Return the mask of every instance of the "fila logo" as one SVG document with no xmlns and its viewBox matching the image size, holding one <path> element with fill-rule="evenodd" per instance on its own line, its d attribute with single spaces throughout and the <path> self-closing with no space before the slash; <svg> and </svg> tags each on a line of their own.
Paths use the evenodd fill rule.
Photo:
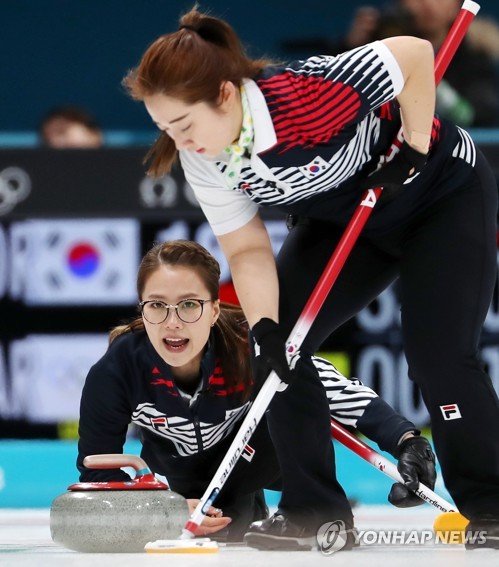
<svg viewBox="0 0 499 567">
<path fill-rule="evenodd" d="M 450 404 L 448 405 L 440 406 L 444 419 L 445 420 L 451 420 L 458 419 L 462 418 L 459 408 L 457 404 Z"/>
<path fill-rule="evenodd" d="M 245 459 L 249 462 L 251 462 L 253 458 L 255 453 L 255 449 L 254 449 L 250 446 L 247 443 L 246 445 L 242 453 L 241 452 L 241 457 Z"/>
<path fill-rule="evenodd" d="M 155 430 L 159 431 L 163 429 L 167 429 L 168 428 L 168 424 L 167 419 L 164 415 L 160 417 L 151 417 L 150 420 L 152 426 Z"/>
</svg>

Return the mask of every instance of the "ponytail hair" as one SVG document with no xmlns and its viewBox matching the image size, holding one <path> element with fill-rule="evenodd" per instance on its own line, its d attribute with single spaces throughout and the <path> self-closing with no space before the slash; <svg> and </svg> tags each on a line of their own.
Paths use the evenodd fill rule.
<svg viewBox="0 0 499 567">
<path fill-rule="evenodd" d="M 145 331 L 145 328 L 142 317 L 138 317 L 126 323 L 113 327 L 109 333 L 109 345 L 113 343 L 117 338 L 127 333 Z"/>
<path fill-rule="evenodd" d="M 196 7 L 181 17 L 179 29 L 175 32 L 161 36 L 149 46 L 143 55 L 137 67 L 129 71 L 122 81 L 123 85 L 133 99 L 143 101 L 145 97 L 161 94 L 178 99 L 187 104 L 203 102 L 216 109 L 221 102 L 220 91 L 224 83 L 230 81 L 239 88 L 245 78 L 253 78 L 265 67 L 272 63 L 266 59 L 252 59 L 247 56 L 238 36 L 232 27 L 221 19 L 203 14 Z M 169 173 L 177 157 L 177 151 L 173 140 L 164 131 L 158 138 L 144 160 L 149 164 L 148 175 L 158 177 Z"/>
</svg>

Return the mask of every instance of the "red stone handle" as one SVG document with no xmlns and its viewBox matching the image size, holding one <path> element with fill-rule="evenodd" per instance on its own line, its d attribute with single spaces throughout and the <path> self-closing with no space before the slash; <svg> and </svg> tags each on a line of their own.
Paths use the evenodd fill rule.
<svg viewBox="0 0 499 567">
<path fill-rule="evenodd" d="M 89 455 L 85 457 L 83 463 L 85 467 L 96 469 L 112 469 L 124 467 L 131 467 L 135 469 L 136 475 L 132 481 L 125 483 L 121 482 L 115 483 L 82 483 L 73 486 L 92 488 L 92 485 L 103 487 L 105 485 L 110 488 L 118 488 L 122 485 L 126 485 L 126 488 L 168 488 L 168 486 L 157 479 L 151 471 L 145 461 L 139 456 L 128 454 L 98 454 L 96 455 Z"/>
</svg>

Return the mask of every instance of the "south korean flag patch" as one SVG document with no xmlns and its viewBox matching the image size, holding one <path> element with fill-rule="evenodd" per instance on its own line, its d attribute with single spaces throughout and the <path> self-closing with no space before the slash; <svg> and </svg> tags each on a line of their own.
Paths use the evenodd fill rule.
<svg viewBox="0 0 499 567">
<path fill-rule="evenodd" d="M 320 175 L 327 170 L 331 166 L 328 162 L 319 156 L 318 156 L 307 164 L 298 168 L 301 173 L 308 179 L 312 179 Z"/>
</svg>

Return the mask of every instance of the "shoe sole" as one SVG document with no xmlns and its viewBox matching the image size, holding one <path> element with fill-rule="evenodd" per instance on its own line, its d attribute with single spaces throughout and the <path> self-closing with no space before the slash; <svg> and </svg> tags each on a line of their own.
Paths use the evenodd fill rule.
<svg viewBox="0 0 499 567">
<path fill-rule="evenodd" d="M 499 517 L 492 520 L 485 519 L 482 521 L 478 520 L 474 523 L 470 522 L 466 529 L 464 542 L 466 550 L 485 549 L 492 549 L 499 550 Z"/>
<path fill-rule="evenodd" d="M 302 538 L 279 537 L 253 533 L 246 533 L 243 540 L 251 547 L 261 550 L 302 551 L 310 551 L 311 549 L 316 547 L 316 537 Z"/>
<path fill-rule="evenodd" d="M 465 543 L 465 548 L 470 551 L 478 549 L 492 549 L 499 550 L 499 536 L 487 536 L 486 541 L 478 543 Z"/>
</svg>

